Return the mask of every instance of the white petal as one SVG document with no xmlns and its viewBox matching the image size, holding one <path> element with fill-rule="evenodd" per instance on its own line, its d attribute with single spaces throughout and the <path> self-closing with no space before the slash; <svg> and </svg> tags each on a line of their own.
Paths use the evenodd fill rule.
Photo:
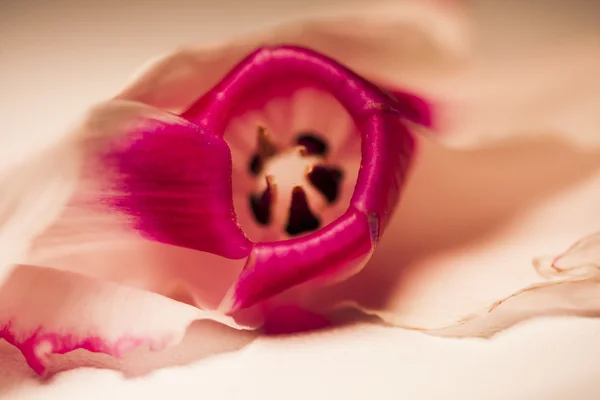
<svg viewBox="0 0 600 400">
<path fill-rule="evenodd" d="M 135 75 L 127 87 L 119 94 L 117 98 L 134 100 L 179 113 L 186 109 L 198 98 L 222 78 L 224 74 L 242 58 L 259 46 L 278 44 L 294 44 L 309 47 L 330 56 L 368 78 L 398 85 L 411 83 L 410 74 L 444 70 L 451 63 L 464 57 L 470 47 L 467 38 L 467 18 L 458 7 L 440 5 L 435 2 L 408 1 L 371 4 L 367 7 L 348 7 L 343 13 L 325 14 L 318 19 L 284 26 L 231 42 L 217 44 L 211 47 L 191 48 L 171 53 L 152 61 Z"/>
<path fill-rule="evenodd" d="M 181 341 L 188 326 L 195 320 L 212 320 L 235 328 L 242 329 L 228 318 L 148 292 L 110 283 L 106 283 L 70 273 L 29 266 L 19 266 L 0 289 L 0 336 L 20 349 L 30 366 L 38 373 L 46 372 L 53 354 L 63 354 L 80 348 L 121 358 L 130 351 L 141 346 L 146 346 L 155 351 L 162 350 Z M 209 324 L 204 327 L 203 335 L 210 339 L 211 335 L 223 334 Z"/>
<path fill-rule="evenodd" d="M 79 161 L 79 155 L 75 150 L 73 142 L 54 146 L 40 154 L 36 154 L 25 159 L 21 164 L 9 169 L 0 175 L 0 284 L 11 271 L 14 264 L 22 261 L 26 254 L 31 240 L 52 222 L 57 216 L 61 207 L 68 199 L 78 173 Z"/>
<path fill-rule="evenodd" d="M 177 124 L 186 122 L 173 115 L 138 103 L 114 101 L 98 105 L 60 142 L 40 155 L 27 160 L 24 165 L 8 172 L 0 206 L 5 214 L 0 233 L 0 246 L 3 259 L 0 271 L 6 275 L 14 263 L 24 263 L 67 270 L 143 288 L 170 296 L 175 288 L 187 288 L 197 304 L 207 307 L 216 307 L 243 265 L 243 261 L 232 261 L 205 253 L 149 242 L 129 227 L 127 221 L 115 213 L 107 213 L 101 205 L 89 205 L 78 200 L 78 196 L 96 190 L 89 178 L 82 173 L 83 168 L 93 156 L 94 147 L 90 148 L 90 144 L 97 140 L 124 133 L 141 122 L 154 120 Z M 210 280 L 212 285 L 203 285 Z"/>
</svg>

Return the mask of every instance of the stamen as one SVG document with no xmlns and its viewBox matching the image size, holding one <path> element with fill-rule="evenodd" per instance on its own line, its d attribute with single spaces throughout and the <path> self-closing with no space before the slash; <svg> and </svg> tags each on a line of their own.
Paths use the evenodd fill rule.
<svg viewBox="0 0 600 400">
<path fill-rule="evenodd" d="M 344 173 L 338 168 L 319 165 L 313 167 L 308 173 L 308 179 L 312 185 L 324 195 L 330 204 L 337 200 L 339 193 L 339 187 Z"/>
<path fill-rule="evenodd" d="M 285 231 L 291 236 L 293 236 L 316 230 L 320 227 L 321 222 L 312 212 L 309 207 L 304 189 L 299 186 L 294 186 L 292 193 L 292 198 L 290 208 L 289 220 Z"/>
<path fill-rule="evenodd" d="M 275 179 L 269 175 L 266 178 L 267 187 L 262 194 L 250 194 L 249 199 L 250 207 L 257 222 L 262 225 L 268 225 L 271 221 L 271 208 L 274 201 L 276 191 L 275 190 Z"/>
<path fill-rule="evenodd" d="M 250 159 L 248 167 L 250 172 L 254 177 L 266 176 L 267 188 L 261 193 L 254 193 L 249 195 L 249 205 L 257 223 L 264 226 L 284 223 L 285 231 L 289 236 L 294 236 L 319 229 L 322 223 L 319 213 L 324 208 L 323 200 L 318 196 L 315 203 L 308 203 L 307 196 L 319 191 L 323 196 L 328 205 L 334 203 L 338 198 L 343 173 L 339 168 L 326 166 L 318 164 L 329 149 L 328 143 L 317 134 L 310 131 L 301 132 L 296 138 L 296 146 L 286 151 L 277 147 L 271 140 L 267 131 L 264 127 L 259 126 L 257 132 L 257 153 Z M 275 202 L 276 190 L 274 186 L 275 178 L 280 179 L 278 190 L 283 190 L 282 196 L 278 196 L 281 207 L 277 207 Z M 310 209 L 311 205 L 316 208 L 316 214 Z M 307 183 L 314 187 L 306 187 Z"/>
<path fill-rule="evenodd" d="M 258 126 L 257 143 L 257 153 L 253 155 L 248 165 L 249 172 L 253 176 L 257 176 L 261 173 L 264 166 L 265 161 L 276 154 L 278 151 L 277 146 L 270 140 L 265 127 Z"/>
<path fill-rule="evenodd" d="M 327 154 L 329 149 L 327 143 L 323 140 L 319 138 L 317 134 L 310 132 L 303 132 L 299 134 L 296 140 L 297 144 L 304 147 L 306 150 L 305 154 L 312 155 L 319 155 L 323 156 Z"/>
<path fill-rule="evenodd" d="M 258 129 L 257 141 L 258 155 L 263 161 L 271 157 L 277 153 L 277 147 L 269 138 L 266 128 L 259 126 Z"/>
</svg>

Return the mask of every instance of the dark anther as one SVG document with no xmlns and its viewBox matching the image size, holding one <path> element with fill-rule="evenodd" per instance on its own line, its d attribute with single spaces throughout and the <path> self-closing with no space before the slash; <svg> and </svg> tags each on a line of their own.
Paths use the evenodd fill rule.
<svg viewBox="0 0 600 400">
<path fill-rule="evenodd" d="M 267 176 L 266 178 L 267 182 L 267 187 L 262 194 L 250 194 L 249 199 L 250 207 L 255 218 L 258 223 L 262 225 L 268 225 L 271 220 L 271 207 L 273 203 L 275 193 L 273 181 L 271 177 Z"/>
<path fill-rule="evenodd" d="M 305 192 L 301 187 L 297 186 L 292 190 L 292 198 L 288 223 L 285 231 L 291 236 L 298 235 L 307 232 L 314 231 L 320 227 L 321 222 L 311 211 L 308 204 Z"/>
<path fill-rule="evenodd" d="M 333 203 L 337 200 L 339 193 L 339 188 L 343 175 L 342 171 L 339 168 L 323 166 L 318 165 L 313 167 L 311 171 L 308 174 L 308 178 L 312 185 L 324 195 L 329 203 Z"/>
<path fill-rule="evenodd" d="M 306 150 L 306 154 L 311 155 L 318 155 L 323 156 L 327 154 L 328 150 L 328 146 L 326 142 L 320 138 L 317 134 L 310 132 L 303 132 L 299 134 L 296 140 L 297 144 L 304 147 Z"/>
<path fill-rule="evenodd" d="M 255 154 L 251 159 L 249 165 L 249 170 L 252 176 L 258 176 L 262 170 L 263 166 L 263 163 L 261 157 L 257 154 Z"/>
</svg>

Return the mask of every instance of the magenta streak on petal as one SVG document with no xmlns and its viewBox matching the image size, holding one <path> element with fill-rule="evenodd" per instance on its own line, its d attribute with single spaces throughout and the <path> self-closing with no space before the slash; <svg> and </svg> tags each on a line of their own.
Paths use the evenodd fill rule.
<svg viewBox="0 0 600 400">
<path fill-rule="evenodd" d="M 0 328 L 0 339 L 3 339 L 20 350 L 29 366 L 38 374 L 41 375 L 45 373 L 47 368 L 46 363 L 46 357 L 52 354 L 65 354 L 75 350 L 82 349 L 92 352 L 107 354 L 119 358 L 129 351 L 147 343 L 152 351 L 159 351 L 165 347 L 166 343 L 157 343 L 152 339 L 128 337 L 125 336 L 111 343 L 99 336 L 91 336 L 79 338 L 69 334 L 53 333 L 44 333 L 41 327 L 26 337 L 19 340 L 13 332 L 12 325 L 9 321 L 4 326 Z M 48 353 L 42 353 L 40 348 L 47 344 L 49 349 Z"/>
<path fill-rule="evenodd" d="M 114 168 L 116 175 L 110 180 L 109 191 L 103 195 L 103 200 L 132 219 L 136 229 L 150 239 L 164 243 L 208 252 L 235 259 L 246 257 L 249 253 L 252 245 L 239 226 L 233 208 L 231 181 L 232 168 L 230 151 L 222 137 L 211 134 L 192 124 L 184 126 L 159 123 L 151 126 L 145 125 L 136 132 L 129 132 L 127 136 L 113 140 L 107 152 L 103 154 L 103 164 Z"/>
<path fill-rule="evenodd" d="M 312 82 L 330 92 L 346 109 L 353 118 L 361 133 L 361 166 L 349 210 L 328 226 L 310 235 L 289 241 L 256 244 L 237 283 L 231 311 L 250 306 L 301 283 L 335 272 L 339 274 L 363 265 L 382 234 L 396 205 L 401 187 L 411 158 L 414 140 L 403 123 L 399 109 L 403 106 L 396 99 L 333 60 L 307 49 L 289 46 L 258 49 L 239 64 L 215 87 L 185 113 L 185 117 L 214 132 L 222 135 L 236 105 L 256 93 L 266 90 L 269 86 L 294 80 Z"/>
</svg>

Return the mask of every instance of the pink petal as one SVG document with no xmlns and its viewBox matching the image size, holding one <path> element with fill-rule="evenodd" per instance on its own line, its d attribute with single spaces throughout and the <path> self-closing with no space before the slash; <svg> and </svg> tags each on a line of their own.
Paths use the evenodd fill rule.
<svg viewBox="0 0 600 400">
<path fill-rule="evenodd" d="M 295 286 L 317 278 L 322 281 L 338 281 L 354 273 L 362 267 L 367 256 L 371 254 L 376 241 L 377 223 L 371 220 L 363 213 L 351 207 L 335 224 L 330 224 L 316 232 L 300 238 L 273 243 L 257 244 L 253 251 L 236 284 L 233 299 L 234 303 L 221 305 L 226 310 L 236 310 L 248 307 L 269 298 Z"/>
<path fill-rule="evenodd" d="M 132 220 L 135 229 L 152 240 L 160 242 L 214 253 L 230 258 L 241 258 L 247 255 L 250 249 L 250 244 L 237 224 L 231 201 L 231 157 L 227 146 L 221 138 L 186 121 L 167 114 L 161 115 L 157 109 L 154 118 L 145 118 L 122 120 L 118 127 L 113 121 L 109 132 L 99 124 L 95 126 L 94 136 L 104 135 L 104 143 L 95 140 L 86 150 L 86 156 L 96 163 L 84 172 L 84 191 L 94 190 L 96 185 L 101 193 L 95 193 L 88 197 L 86 193 L 82 194 L 84 200 L 95 201 L 93 195 Z M 97 113 L 96 119 L 103 120 L 113 118 L 114 113 L 123 113 L 122 107 L 133 107 L 116 103 Z"/>
<path fill-rule="evenodd" d="M 418 148 L 420 155 L 411 173 L 401 205 L 368 265 L 357 275 L 334 287 L 304 295 L 304 306 L 314 310 L 348 306 L 357 307 L 392 324 L 442 335 L 489 336 L 522 320 L 542 315 L 586 315 L 600 311 L 600 297 L 592 295 L 598 289 L 598 267 L 591 268 L 590 239 L 573 248 L 581 252 L 560 257 L 554 265 L 577 266 L 568 273 L 549 275 L 550 268 L 533 267 L 534 258 L 567 247 L 583 234 L 595 231 L 600 225 L 600 216 L 596 211 L 600 196 L 600 160 L 598 152 L 580 152 L 559 142 L 541 140 L 509 142 L 476 150 L 464 151 L 450 150 L 421 137 Z"/>
<path fill-rule="evenodd" d="M 108 192 L 99 194 L 100 200 L 104 201 L 119 212 L 134 220 L 135 229 L 150 239 L 159 242 L 214 253 L 230 258 L 244 258 L 249 252 L 250 244 L 237 224 L 231 201 L 231 157 L 227 145 L 219 136 L 203 131 L 198 127 L 183 121 L 178 125 L 168 122 L 143 120 L 137 131 L 132 127 L 125 137 L 115 140 L 101 157 L 96 170 L 89 171 L 92 175 L 88 179 L 95 179 L 102 174 L 115 175 L 100 179 L 111 180 L 99 189 Z"/>
<path fill-rule="evenodd" d="M 169 295 L 173 288 L 183 285 L 200 304 L 216 306 L 243 264 L 242 258 L 249 253 L 251 244 L 238 226 L 231 199 L 231 160 L 227 146 L 221 138 L 199 131 L 198 127 L 174 115 L 138 103 L 113 101 L 96 107 L 58 148 L 71 148 L 68 158 L 76 162 L 58 171 L 37 168 L 33 176 L 43 189 L 49 184 L 43 180 L 49 174 L 63 174 L 63 179 L 82 171 L 81 176 L 71 176 L 71 198 L 61 197 L 64 207 L 58 216 L 56 205 L 50 203 L 46 209 L 55 219 L 33 242 L 26 263 L 68 270 L 133 285 Z M 209 251 L 221 256 L 242 259 L 238 262 L 192 250 Z M 38 189 L 32 183 L 29 187 L 30 193 Z M 80 157 L 86 161 L 79 163 Z"/>
<path fill-rule="evenodd" d="M 107 354 L 119 358 L 139 346 L 147 346 L 153 351 L 162 350 L 181 341 L 188 326 L 195 320 L 214 320 L 240 330 L 230 319 L 152 293 L 115 284 L 98 281 L 75 274 L 30 266 L 18 266 L 0 289 L 0 337 L 17 347 L 23 354 L 28 364 L 40 375 L 47 371 L 54 354 L 64 354 L 78 349 Z M 216 333 L 207 325 L 203 331 L 207 338 Z"/>
</svg>

